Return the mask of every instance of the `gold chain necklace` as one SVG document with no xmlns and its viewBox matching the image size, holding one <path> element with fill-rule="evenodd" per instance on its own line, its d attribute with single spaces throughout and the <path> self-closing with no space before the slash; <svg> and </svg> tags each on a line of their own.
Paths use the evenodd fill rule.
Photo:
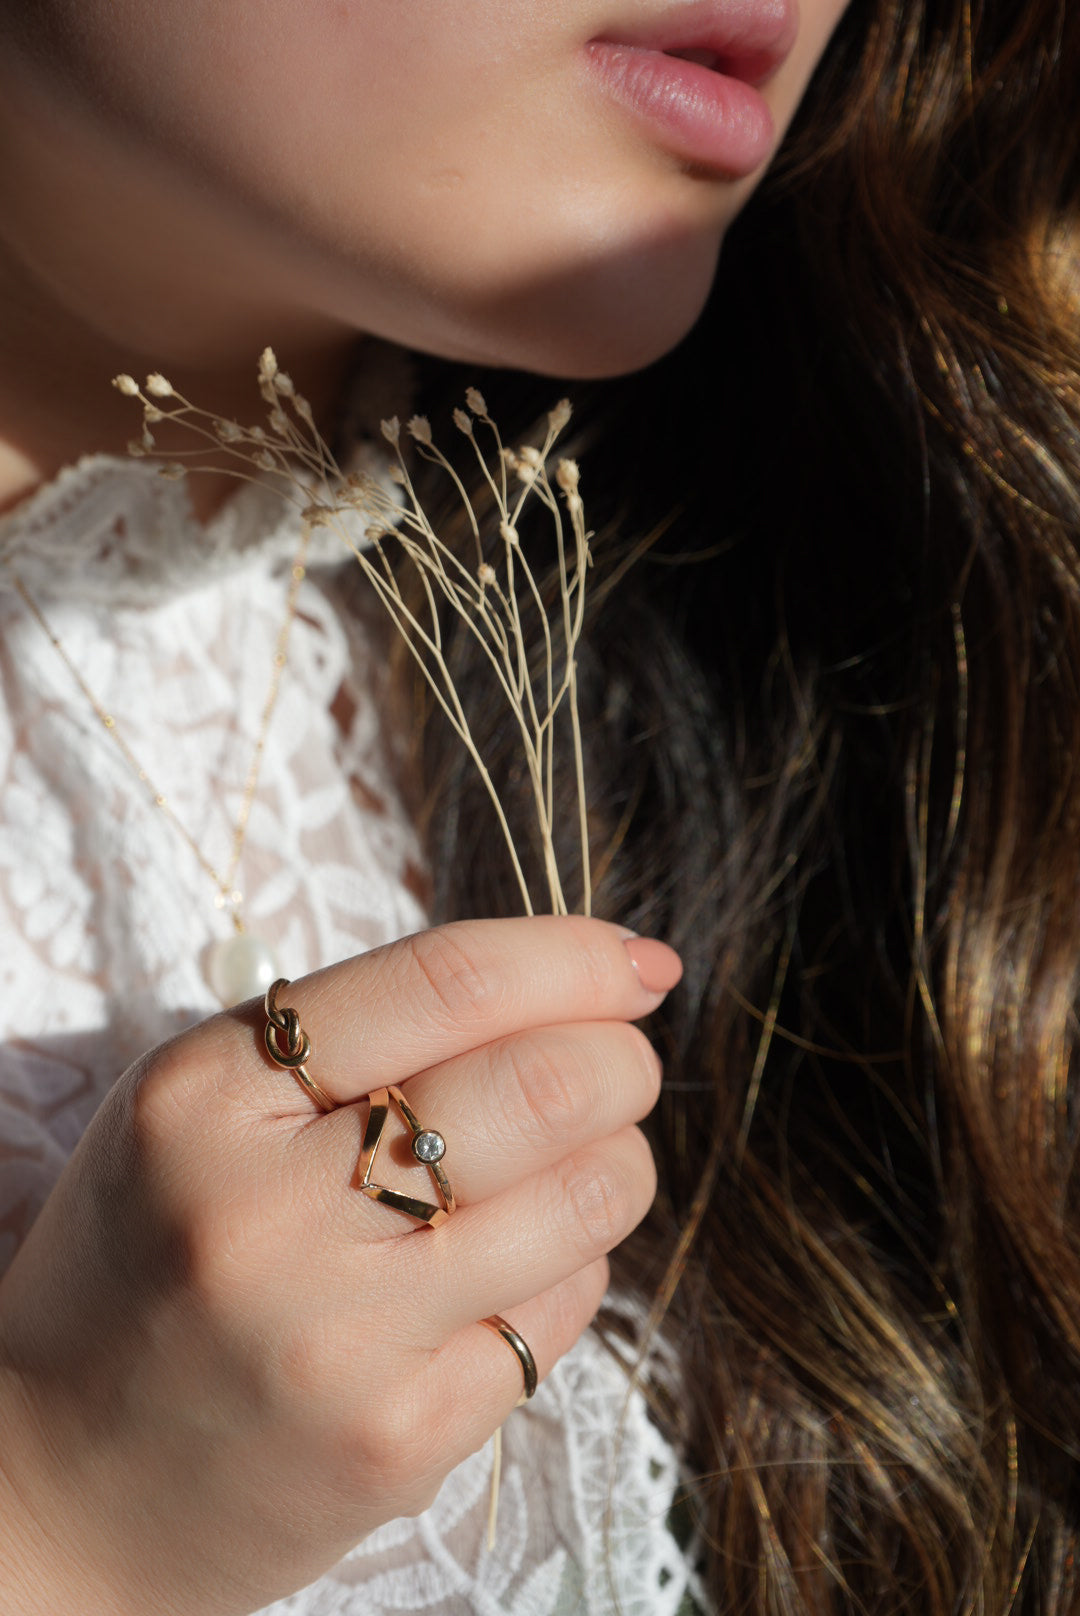
<svg viewBox="0 0 1080 1616">
<path fill-rule="evenodd" d="M 281 973 L 270 945 L 247 930 L 243 916 L 243 895 L 236 882 L 252 807 L 257 790 L 266 741 L 287 660 L 289 638 L 296 613 L 299 590 L 305 576 L 311 531 L 307 524 L 292 566 L 284 616 L 276 640 L 270 678 L 255 745 L 247 771 L 241 805 L 233 831 L 230 858 L 223 874 L 212 864 L 120 732 L 115 717 L 95 693 L 16 571 L 10 574 L 13 586 L 69 671 L 103 727 L 119 749 L 133 775 L 146 789 L 151 805 L 160 810 L 189 848 L 215 887 L 214 906 L 230 914 L 234 936 L 216 943 L 207 951 L 204 975 L 224 1006 L 263 994 Z"/>
</svg>

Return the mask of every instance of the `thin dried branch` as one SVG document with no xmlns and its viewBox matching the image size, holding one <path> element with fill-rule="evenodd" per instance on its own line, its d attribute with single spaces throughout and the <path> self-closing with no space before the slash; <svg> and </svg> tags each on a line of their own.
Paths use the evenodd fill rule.
<svg viewBox="0 0 1080 1616">
<path fill-rule="evenodd" d="M 453 421 L 468 441 L 493 516 L 482 524 L 462 474 L 436 442 L 426 417 L 414 416 L 403 428 L 396 416 L 381 423 L 391 458 L 386 475 L 344 472 L 316 427 L 310 407 L 268 347 L 258 362 L 258 389 L 267 407 L 265 422 L 246 425 L 212 415 L 178 393 L 160 372 L 147 377 L 144 387 L 125 374 L 113 384 L 143 405 L 143 434 L 129 445 L 131 454 L 151 458 L 157 448 L 153 428 L 163 421 L 179 424 L 237 465 L 226 468 L 237 477 L 270 481 L 315 526 L 333 527 L 360 566 L 481 776 L 508 851 L 527 914 L 537 907 L 503 804 L 454 683 L 444 639 L 444 623 L 457 616 L 487 662 L 518 733 L 533 799 L 548 908 L 561 914 L 568 908 L 555 840 L 557 749 L 566 728 L 576 786 L 584 912 L 589 913 L 591 896 L 583 751 L 577 700 L 577 653 L 584 621 L 586 574 L 591 561 L 576 462 L 559 460 L 552 483 L 547 468 L 555 443 L 571 418 L 565 399 L 550 411 L 542 444 L 507 448 L 479 390 L 470 388 Z M 466 519 L 474 553 L 462 556 L 435 530 L 424 510 L 406 460 L 405 443 L 449 478 Z M 538 501 L 550 514 L 558 598 L 550 605 L 518 533 L 527 504 Z M 412 569 L 420 585 L 426 622 L 406 603 L 400 568 Z M 182 476 L 197 449 L 174 455 L 159 469 L 164 477 Z"/>
</svg>

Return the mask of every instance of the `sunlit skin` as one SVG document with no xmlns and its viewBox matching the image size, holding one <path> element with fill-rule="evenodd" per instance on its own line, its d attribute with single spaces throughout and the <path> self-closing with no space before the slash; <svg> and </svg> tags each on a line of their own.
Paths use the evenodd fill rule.
<svg viewBox="0 0 1080 1616">
<path fill-rule="evenodd" d="M 286 1077 L 284 1098 L 268 1098 L 267 1069 L 252 1058 L 252 1010 L 202 1021 L 139 1062 L 113 1086 L 4 1277 L 0 1388 L 0 1574 L 29 1611 L 160 1609 L 209 1616 L 253 1608 L 315 1577 L 378 1524 L 429 1508 L 449 1470 L 486 1441 L 521 1391 L 520 1366 L 475 1323 L 506 1307 L 542 1366 L 558 1361 L 594 1316 L 611 1277 L 606 1255 L 642 1220 L 656 1193 L 656 1167 L 639 1123 L 656 1102 L 662 1073 L 637 1021 L 654 1013 L 682 972 L 671 949 L 582 916 L 536 917 L 424 933 L 293 980 L 288 1000 L 318 1039 L 318 1081 L 334 1105 L 323 1117 Z M 579 378 L 623 373 L 657 358 L 685 333 L 704 303 L 724 234 L 768 164 L 739 177 L 687 159 L 602 87 L 589 48 L 672 8 L 657 0 L 0 0 L 0 511 L 84 452 L 122 452 L 141 414 L 109 380 L 160 371 L 201 407 L 246 420 L 264 407 L 254 382 L 258 354 L 270 343 L 323 421 L 366 333 L 457 359 Z M 428 1123 L 470 1143 L 451 1170 L 461 1214 L 427 1239 L 385 1224 L 386 1209 L 353 1193 L 360 1097 L 399 1079 Z M 792 50 L 764 89 L 778 144 L 845 0 L 805 0 Z M 208 515 L 234 484 L 207 476 L 190 490 L 198 514 Z M 513 1086 L 522 1090 L 520 1154 L 513 1158 Z M 562 1053 L 536 1058 L 538 1039 L 563 1033 Z M 782 8 L 788 0 L 717 0 L 731 8 Z M 424 1077 L 450 1098 L 426 1103 Z"/>
<path fill-rule="evenodd" d="M 587 42 L 681 10 L 660 0 L 424 0 L 262 0 L 0 0 L 0 509 L 87 449 L 120 450 L 133 431 L 130 407 L 107 387 L 114 372 L 165 369 L 183 390 L 225 413 L 250 414 L 254 356 L 271 341 L 320 411 L 330 404 L 357 333 L 372 333 L 449 357 L 580 377 L 622 373 L 655 359 L 683 335 L 702 307 L 725 230 L 760 178 L 692 170 L 597 87 L 585 64 Z M 763 90 L 780 137 L 844 7 L 844 0 L 802 0 L 795 47 Z"/>
</svg>

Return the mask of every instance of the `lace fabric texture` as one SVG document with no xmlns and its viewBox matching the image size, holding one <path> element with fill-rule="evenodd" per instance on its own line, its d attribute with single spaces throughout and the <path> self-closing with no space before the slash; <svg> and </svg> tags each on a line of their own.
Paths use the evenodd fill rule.
<svg viewBox="0 0 1080 1616">
<path fill-rule="evenodd" d="M 204 951 L 231 932 L 205 871 L 131 770 L 10 581 L 17 572 L 150 777 L 215 868 L 226 868 L 300 534 L 298 516 L 265 484 L 247 485 L 205 526 L 193 520 L 184 485 L 158 478 L 152 465 L 97 456 L 82 460 L 0 523 L 0 1273 L 8 1264 L 107 1088 L 137 1055 L 219 1007 L 203 976 Z M 276 1616 L 379 1616 L 405 1612 L 531 1616 L 677 1616 L 698 1600 L 693 1548 L 681 1549 L 667 1520 L 680 1482 L 677 1462 L 613 1354 L 589 1331 L 506 1426 L 497 1546 L 485 1549 L 491 1445 L 456 1468 L 425 1515 L 388 1523 L 320 1581 L 271 1607 Z M 379 722 L 386 648 L 337 535 L 317 532 L 298 606 L 239 873 L 248 928 L 272 944 L 292 977 L 397 937 L 425 924 L 420 854 L 393 785 L 392 741 Z"/>
</svg>

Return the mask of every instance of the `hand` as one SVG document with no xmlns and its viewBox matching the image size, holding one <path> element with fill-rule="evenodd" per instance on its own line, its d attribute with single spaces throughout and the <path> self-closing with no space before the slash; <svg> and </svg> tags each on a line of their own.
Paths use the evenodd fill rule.
<svg viewBox="0 0 1080 1616">
<path fill-rule="evenodd" d="M 316 1578 L 377 1524 L 427 1508 L 449 1470 L 490 1438 L 522 1394 L 522 1369 L 508 1345 L 476 1321 L 501 1312 L 528 1342 L 542 1376 L 592 1319 L 608 1283 L 607 1253 L 642 1219 L 656 1190 L 651 1151 L 637 1126 L 658 1097 L 659 1061 L 632 1020 L 652 1011 L 680 975 L 675 954 L 596 920 L 543 918 L 457 924 L 427 932 L 291 983 L 278 1002 L 295 1007 L 314 1047 L 308 1069 L 339 1107 L 325 1114 L 264 1050 L 262 1005 L 220 1014 L 147 1055 L 116 1084 L 86 1132 L 0 1289 L 0 1585 L 21 1611 L 218 1616 L 248 1612 Z M 398 1083 L 423 1126 L 441 1131 L 458 1210 L 437 1228 L 426 1228 L 357 1191 L 357 1167 L 369 1090 Z M 374 1177 L 435 1202 L 434 1186 L 393 1109 Z"/>
</svg>

